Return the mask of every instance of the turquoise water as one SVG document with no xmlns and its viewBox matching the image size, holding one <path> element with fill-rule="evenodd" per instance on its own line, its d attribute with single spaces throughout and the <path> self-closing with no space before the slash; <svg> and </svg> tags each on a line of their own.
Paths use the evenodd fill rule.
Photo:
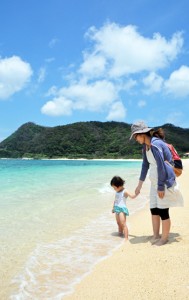
<svg viewBox="0 0 189 300">
<path fill-rule="evenodd" d="M 109 182 L 114 175 L 121 175 L 126 181 L 126 188 L 133 193 L 137 183 L 141 166 L 141 161 L 112 161 L 78 160 L 0 160 L 1 187 L 0 200 L 0 221 L 1 225 L 0 232 L 1 247 L 0 254 L 1 260 L 0 267 L 2 271 L 3 291 L 8 299 L 61 299 L 73 290 L 75 284 L 79 282 L 92 268 L 100 260 L 111 254 L 113 250 L 124 241 L 115 234 L 117 228 L 114 217 L 111 213 L 112 204 L 114 199 L 114 192 L 110 186 Z M 128 207 L 131 215 L 146 204 L 147 197 L 143 195 L 134 200 L 128 200 Z"/>
</svg>

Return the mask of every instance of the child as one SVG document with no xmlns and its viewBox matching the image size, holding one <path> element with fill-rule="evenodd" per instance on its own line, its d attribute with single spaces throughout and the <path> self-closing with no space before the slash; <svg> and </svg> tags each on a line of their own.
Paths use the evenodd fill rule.
<svg viewBox="0 0 189 300">
<path fill-rule="evenodd" d="M 125 190 L 124 185 L 125 181 L 120 177 L 118 176 L 114 176 L 111 181 L 110 184 L 116 192 L 115 196 L 115 200 L 113 206 L 112 213 L 115 213 L 116 221 L 118 225 L 118 230 L 120 235 L 124 234 L 126 240 L 128 240 L 128 229 L 126 223 L 126 216 L 130 215 L 129 214 L 129 212 L 126 206 L 126 198 L 129 197 L 133 199 L 137 196 L 136 195 L 132 195 Z"/>
</svg>

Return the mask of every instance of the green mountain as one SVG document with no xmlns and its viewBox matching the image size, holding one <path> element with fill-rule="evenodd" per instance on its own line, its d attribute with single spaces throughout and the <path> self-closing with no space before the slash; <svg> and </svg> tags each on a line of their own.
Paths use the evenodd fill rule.
<svg viewBox="0 0 189 300">
<path fill-rule="evenodd" d="M 62 126 L 52 127 L 43 127 L 30 122 L 23 125 L 10 136 L 0 143 L 0 158 L 21 158 L 25 157 L 34 158 L 86 158 L 90 159 L 95 158 L 141 158 L 141 145 L 140 145 L 134 141 L 129 141 L 130 133 L 130 124 L 118 122 L 100 122 L 93 121 L 89 122 L 80 122 Z M 189 129 L 184 129 L 170 124 L 166 124 L 162 126 L 158 126 L 164 129 L 166 137 L 166 141 L 173 144 L 180 155 L 189 151 Z"/>
</svg>

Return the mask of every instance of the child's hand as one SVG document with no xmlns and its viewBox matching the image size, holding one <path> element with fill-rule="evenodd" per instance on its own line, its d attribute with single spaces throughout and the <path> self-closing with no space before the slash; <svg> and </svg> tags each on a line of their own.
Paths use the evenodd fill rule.
<svg viewBox="0 0 189 300">
<path fill-rule="evenodd" d="M 114 209 L 112 209 L 112 213 L 114 213 Z"/>
<path fill-rule="evenodd" d="M 126 198 L 127 197 L 128 197 L 132 199 L 136 198 L 138 196 L 135 194 L 130 194 L 130 193 L 126 191 L 124 194 Z"/>
</svg>

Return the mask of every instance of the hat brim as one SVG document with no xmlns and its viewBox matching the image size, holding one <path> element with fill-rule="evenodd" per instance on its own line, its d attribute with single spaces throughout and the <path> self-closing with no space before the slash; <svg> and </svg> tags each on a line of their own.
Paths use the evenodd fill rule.
<svg viewBox="0 0 189 300">
<path fill-rule="evenodd" d="M 145 129 L 138 130 L 132 133 L 129 140 L 131 140 L 133 137 L 133 135 L 142 133 L 146 133 L 152 130 L 154 128 L 143 128 Z"/>
</svg>

